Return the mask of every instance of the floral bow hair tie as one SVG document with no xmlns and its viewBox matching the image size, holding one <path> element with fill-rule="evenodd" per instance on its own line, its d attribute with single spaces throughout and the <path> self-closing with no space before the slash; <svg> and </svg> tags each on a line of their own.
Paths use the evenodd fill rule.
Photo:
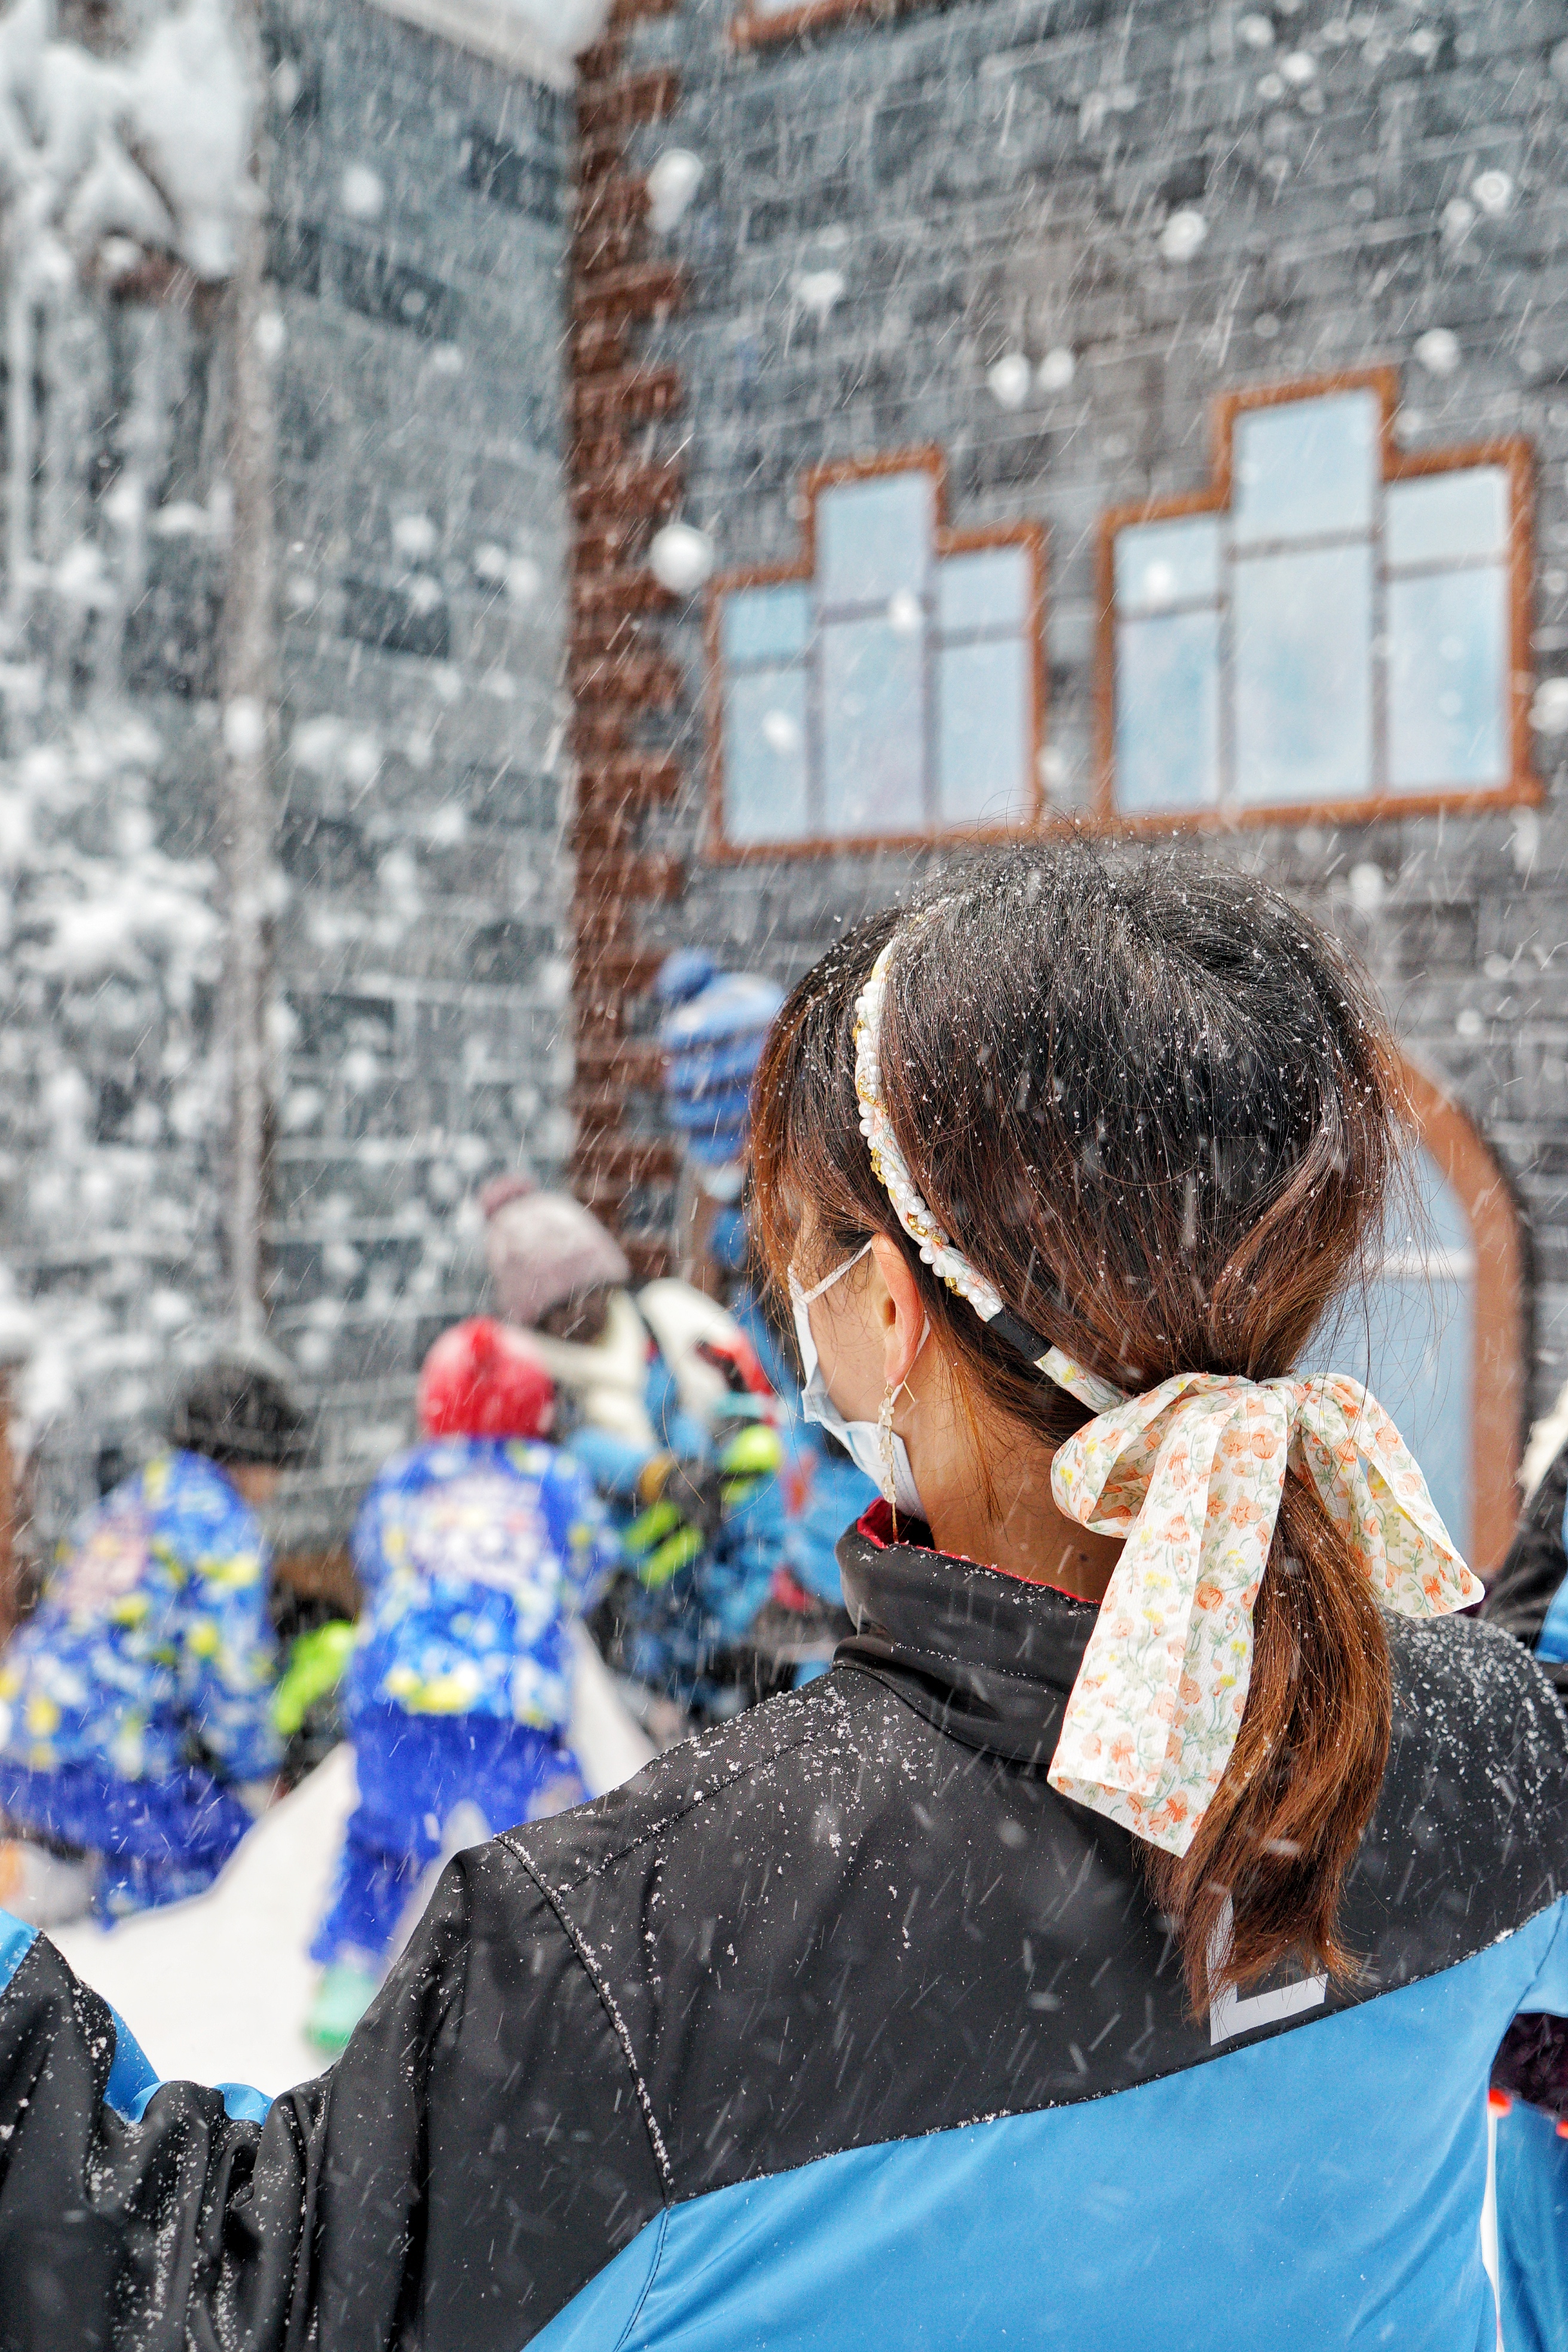
<svg viewBox="0 0 1568 2352">
<path fill-rule="evenodd" d="M 1310 1481 L 1361 1559 L 1379 1600 L 1412 1618 L 1447 1613 L 1479 1601 L 1483 1593 L 1443 1525 L 1417 1465 L 1388 1416 L 1357 1381 L 1339 1375 L 1257 1382 L 1226 1375 L 1182 1374 L 1129 1399 L 1053 1348 L 1043 1368 L 1098 1416 L 1059 1448 L 1052 1470 L 1053 1494 L 1063 1511 L 1092 1531 L 1126 1539 L 1082 1662 L 1047 1778 L 1052 1787 L 1178 1856 L 1185 1853 L 1229 1763 L 1247 1701 L 1254 1643 L 1253 1610 L 1268 1554 L 1288 1466 Z"/>
</svg>

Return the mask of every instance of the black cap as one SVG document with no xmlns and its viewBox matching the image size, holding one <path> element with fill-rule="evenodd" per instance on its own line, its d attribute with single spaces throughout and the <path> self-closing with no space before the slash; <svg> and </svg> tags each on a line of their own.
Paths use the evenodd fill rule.
<svg viewBox="0 0 1568 2352">
<path fill-rule="evenodd" d="M 307 1414 L 296 1391 L 286 1360 L 268 1348 L 226 1349 L 188 1376 L 175 1399 L 168 1422 L 168 1439 L 174 1447 L 205 1455 L 216 1461 L 284 1468 L 304 1463 L 310 1452 Z"/>
</svg>

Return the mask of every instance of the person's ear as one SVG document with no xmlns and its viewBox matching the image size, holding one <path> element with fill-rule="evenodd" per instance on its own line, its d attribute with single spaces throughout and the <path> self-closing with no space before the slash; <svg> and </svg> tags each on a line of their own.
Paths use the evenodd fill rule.
<svg viewBox="0 0 1568 2352">
<path fill-rule="evenodd" d="M 884 1374 L 887 1383 L 895 1389 L 902 1385 L 921 1349 L 927 1319 L 914 1275 L 898 1244 L 884 1234 L 874 1238 L 871 1252 L 883 1295 L 878 1307 L 883 1326 Z"/>
</svg>

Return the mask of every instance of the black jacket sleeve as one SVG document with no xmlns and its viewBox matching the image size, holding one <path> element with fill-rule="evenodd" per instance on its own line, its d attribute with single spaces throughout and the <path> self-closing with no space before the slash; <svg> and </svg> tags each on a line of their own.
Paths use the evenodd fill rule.
<svg viewBox="0 0 1568 2352">
<path fill-rule="evenodd" d="M 138 2122 L 115 2110 L 110 2077 L 121 2033 L 115 2018 L 39 1937 L 0 1996 L 0 2344 L 6 2352 L 60 2352 L 64 2346 L 161 2352 L 245 2346 L 247 2352 L 364 2352 L 405 2343 L 426 2352 L 517 2352 L 660 2208 L 662 2187 L 628 2060 L 597 1986 L 546 1897 L 511 1853 L 493 1843 L 451 1864 L 419 1930 L 341 2060 L 328 2074 L 275 2099 L 263 2123 L 229 2118 L 219 2092 L 184 2083 L 159 2086 Z"/>
<path fill-rule="evenodd" d="M 1526 1507 L 1509 1552 L 1489 1585 L 1482 1616 L 1533 1651 L 1552 1598 L 1568 1575 L 1568 1554 L 1563 1536 L 1564 1511 L 1568 1504 L 1568 1447 L 1566 1444 L 1554 1458 Z M 1568 1664 L 1542 1660 L 1541 1664 L 1561 1696 L 1568 1696 Z"/>
</svg>

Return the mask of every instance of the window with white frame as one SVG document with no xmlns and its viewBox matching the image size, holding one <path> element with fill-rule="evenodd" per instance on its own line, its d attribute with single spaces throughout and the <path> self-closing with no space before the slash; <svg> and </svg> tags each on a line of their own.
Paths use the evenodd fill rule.
<svg viewBox="0 0 1568 2352">
<path fill-rule="evenodd" d="M 714 848 L 731 850 L 939 835 L 968 828 L 1005 831 L 1028 824 L 1037 814 L 1039 721 L 1039 541 L 1032 525 L 957 534 L 942 527 L 942 474 L 928 460 L 823 478 L 810 488 L 807 565 L 784 572 L 733 574 L 714 583 L 710 647 L 715 665 Z"/>
<path fill-rule="evenodd" d="M 1221 493 L 1109 518 L 1113 667 L 1108 814 L 1132 817 L 1502 793 L 1524 784 L 1515 675 L 1527 665 L 1513 585 L 1528 520 L 1523 510 L 1524 455 L 1517 444 L 1389 460 L 1384 427 L 1388 388 L 1380 381 L 1233 406 L 1229 498 Z"/>
</svg>

